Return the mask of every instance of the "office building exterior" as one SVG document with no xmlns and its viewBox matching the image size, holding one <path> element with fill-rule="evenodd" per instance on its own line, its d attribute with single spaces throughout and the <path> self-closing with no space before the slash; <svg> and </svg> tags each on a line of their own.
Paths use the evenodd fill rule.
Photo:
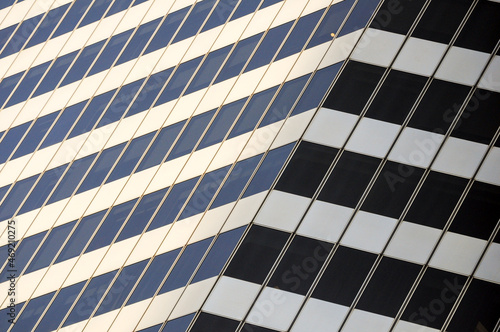
<svg viewBox="0 0 500 332">
<path fill-rule="evenodd" d="M 457 331 L 497 331 L 500 327 L 500 112 L 500 2 L 486 0 L 41 0 L 7 0 L 0 5 L 0 226 L 1 282 L 0 330 L 5 331 L 389 331 L 408 332 Z"/>
</svg>

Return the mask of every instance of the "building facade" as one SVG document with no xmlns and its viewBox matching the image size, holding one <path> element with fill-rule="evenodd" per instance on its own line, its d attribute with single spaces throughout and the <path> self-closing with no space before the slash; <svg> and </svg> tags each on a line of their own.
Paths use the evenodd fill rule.
<svg viewBox="0 0 500 332">
<path fill-rule="evenodd" d="M 500 327 L 500 61 L 500 2 L 489 0 L 123 0 L 6 0 L 0 4 L 0 256 L 0 327 L 2 331 L 376 331 L 421 332 L 444 331 L 498 331 Z"/>
</svg>

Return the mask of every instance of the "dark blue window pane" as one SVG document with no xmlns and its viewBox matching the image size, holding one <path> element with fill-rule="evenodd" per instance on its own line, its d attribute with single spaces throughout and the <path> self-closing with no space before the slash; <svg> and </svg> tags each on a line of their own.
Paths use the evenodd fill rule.
<svg viewBox="0 0 500 332">
<path fill-rule="evenodd" d="M 91 7 L 85 15 L 85 16 L 78 26 L 78 28 L 85 26 L 89 24 L 97 21 L 100 20 L 106 10 L 111 2 L 113 1 L 109 0 L 95 0 Z"/>
<path fill-rule="evenodd" d="M 128 44 L 118 60 L 116 65 L 121 64 L 138 57 L 141 53 L 152 34 L 157 27 L 161 20 L 160 18 L 142 25 L 138 29 Z"/>
<path fill-rule="evenodd" d="M 348 19 L 340 32 L 340 37 L 356 30 L 364 28 L 373 13 L 379 2 L 378 0 L 359 0 L 353 10 L 350 14 Z"/>
<path fill-rule="evenodd" d="M 17 88 L 14 93 L 9 100 L 6 105 L 6 107 L 13 105 L 28 99 L 33 90 L 48 67 L 51 62 L 48 62 L 37 66 L 30 69 Z"/>
<path fill-rule="evenodd" d="M 107 149 L 103 151 L 89 173 L 87 175 L 83 183 L 78 189 L 77 194 L 100 186 L 104 179 L 124 148 L 126 143 L 123 143 L 116 146 Z"/>
<path fill-rule="evenodd" d="M 135 0 L 133 6 L 135 6 L 144 2 L 149 1 L 147 0 Z"/>
<path fill-rule="evenodd" d="M 162 332 L 177 332 L 186 331 L 188 327 L 194 316 L 194 312 L 193 314 L 186 315 L 170 321 L 168 321 Z"/>
<path fill-rule="evenodd" d="M 184 250 L 161 289 L 159 293 L 161 294 L 184 286 L 186 285 L 194 271 L 200 262 L 208 247 L 212 241 L 213 237 L 188 245 Z"/>
<path fill-rule="evenodd" d="M 87 132 L 91 130 L 94 126 L 105 109 L 114 94 L 117 90 L 113 90 L 97 96 L 93 98 L 88 106 L 72 130 L 68 138 L 71 138 Z"/>
<path fill-rule="evenodd" d="M 57 29 L 53 36 L 54 37 L 64 34 L 73 30 L 76 26 L 81 18 L 84 14 L 90 4 L 91 4 L 92 0 L 76 0 L 73 5 L 69 10 L 67 14 L 64 18 L 62 22 Z"/>
<path fill-rule="evenodd" d="M 178 98 L 186 86 L 195 70 L 203 57 L 199 57 L 189 61 L 180 65 L 174 73 L 171 79 L 155 104 L 157 106 Z"/>
<path fill-rule="evenodd" d="M 225 167 L 205 174 L 202 180 L 196 189 L 180 216 L 179 219 L 183 219 L 204 212 L 208 205 L 212 199 L 229 169 L 229 165 Z"/>
<path fill-rule="evenodd" d="M 197 2 L 176 36 L 173 41 L 175 42 L 194 36 L 198 31 L 204 21 L 212 8 L 216 2 L 216 0 L 204 0 L 206 1 Z"/>
<path fill-rule="evenodd" d="M 0 9 L 2 9 L 10 6 L 14 4 L 15 0 L 5 0 L 0 3 Z"/>
<path fill-rule="evenodd" d="M 74 161 L 67 172 L 64 177 L 56 188 L 54 192 L 49 199 L 48 204 L 71 196 L 89 167 L 96 156 L 96 154 L 94 154 L 75 161 Z"/>
<path fill-rule="evenodd" d="M 242 0 L 239 4 L 235 11 L 235 12 L 231 18 L 231 20 L 235 20 L 236 19 L 247 15 L 254 12 L 257 8 L 260 2 L 261 1 L 254 0 L 256 1 L 250 0 L 251 1 L 246 0 Z"/>
<path fill-rule="evenodd" d="M 120 308 L 133 287 L 143 271 L 148 261 L 149 260 L 145 260 L 129 266 L 124 267 L 113 284 L 103 300 L 95 315 L 98 315 Z"/>
<path fill-rule="evenodd" d="M 11 269 L 20 272 L 25 268 L 25 266 L 44 237 L 47 232 L 42 232 L 24 239 L 21 243 L 17 242 L 16 246 L 16 250 L 15 261 L 8 263 L 5 267 L 3 271 L 0 275 L 1 280 L 7 280 Z"/>
<path fill-rule="evenodd" d="M 310 75 L 305 75 L 291 81 L 285 83 L 275 99 L 272 104 L 261 123 L 258 126 L 261 127 L 271 124 L 284 119 L 288 114 L 292 108 L 300 93 L 308 80 Z"/>
<path fill-rule="evenodd" d="M 217 83 L 238 75 L 249 58 L 255 47 L 262 36 L 262 33 L 256 35 L 239 42 L 226 63 L 217 77 L 214 83 Z"/>
<path fill-rule="evenodd" d="M 230 133 L 229 138 L 232 138 L 242 134 L 250 131 L 254 129 L 258 122 L 278 88 L 279 87 L 274 87 L 256 94 L 253 96 L 240 117 Z"/>
<path fill-rule="evenodd" d="M 317 71 L 304 92 L 299 101 L 292 112 L 292 116 L 318 107 L 321 101 L 342 64 L 342 62 L 330 66 Z"/>
<path fill-rule="evenodd" d="M 246 159 L 237 163 L 231 172 L 231 173 L 221 189 L 211 207 L 213 209 L 228 203 L 236 201 L 240 194 L 244 188 L 248 180 L 253 173 L 259 162 L 262 156 L 263 155 L 259 155 L 254 157 Z"/>
<path fill-rule="evenodd" d="M 105 70 L 110 68 L 115 61 L 118 55 L 122 49 L 125 43 L 127 42 L 133 31 L 132 29 L 114 36 L 113 36 L 103 50 L 98 59 L 97 59 L 89 73 L 89 77 L 94 74 Z"/>
<path fill-rule="evenodd" d="M 346 0 L 331 6 L 326 15 L 323 19 L 306 48 L 310 48 L 332 40 L 333 38 L 331 35 L 332 33 L 337 34 L 340 26 L 343 21 L 348 13 L 353 4 L 354 0 Z"/>
<path fill-rule="evenodd" d="M 21 203 L 24 199 L 38 177 L 38 174 L 29 178 L 16 182 L 11 190 L 3 202 L 0 206 L 0 220 L 5 220 L 11 218 L 19 207 Z"/>
<path fill-rule="evenodd" d="M 261 192 L 269 189 L 292 149 L 294 144 L 292 143 L 282 147 L 272 150 L 268 153 L 263 162 L 259 168 L 245 192 L 243 197 L 247 197 Z"/>
<path fill-rule="evenodd" d="M 71 237 L 68 241 L 58 257 L 56 263 L 78 256 L 86 245 L 88 241 L 98 226 L 101 220 L 104 216 L 107 210 L 104 210 L 99 212 L 83 218 L 78 225 Z"/>
<path fill-rule="evenodd" d="M 172 223 L 175 219 L 198 180 L 199 178 L 197 177 L 192 179 L 174 185 L 174 186 L 163 203 L 158 212 L 149 226 L 147 231 L 150 231 L 158 228 Z"/>
<path fill-rule="evenodd" d="M 84 48 L 69 71 L 61 84 L 63 86 L 79 80 L 83 78 L 104 44 L 104 41 L 102 41 L 91 45 Z"/>
<path fill-rule="evenodd" d="M 185 129 L 182 133 L 179 139 L 176 143 L 171 152 L 167 158 L 167 161 L 172 160 L 183 155 L 187 154 L 191 152 L 201 136 L 203 132 L 207 127 L 209 123 L 215 112 L 214 110 L 193 117 L 187 125 Z"/>
<path fill-rule="evenodd" d="M 198 145 L 197 150 L 201 149 L 214 144 L 221 142 L 228 133 L 229 129 L 232 125 L 237 116 L 246 102 L 246 98 L 245 98 L 223 106 L 215 118 L 207 132 L 205 134 L 200 144 Z"/>
<path fill-rule="evenodd" d="M 158 332 L 163 324 L 157 324 L 157 325 L 149 327 L 149 328 L 142 329 L 137 332 Z"/>
<path fill-rule="evenodd" d="M 231 231 L 220 234 L 213 245 L 193 279 L 192 283 L 200 281 L 219 275 L 223 267 L 239 240 L 245 229 L 245 226 Z"/>
<path fill-rule="evenodd" d="M 41 207 L 44 202 L 47 198 L 68 165 L 66 163 L 65 165 L 46 171 L 41 177 L 40 181 L 36 185 L 32 192 L 23 205 L 19 213 L 21 214 Z"/>
<path fill-rule="evenodd" d="M 106 183 L 122 178 L 131 174 L 138 161 L 143 154 L 150 142 L 154 135 L 154 132 L 134 139 L 132 141 L 122 156 L 113 170 L 111 174 L 106 181 Z"/>
<path fill-rule="evenodd" d="M 300 18 L 290 34 L 275 60 L 276 61 L 289 56 L 297 53 L 301 51 L 316 25 L 320 19 L 322 15 L 323 11 L 321 10 L 305 16 Z"/>
<path fill-rule="evenodd" d="M 207 22 L 202 29 L 201 32 L 203 32 L 224 24 L 232 12 L 238 2 L 237 0 L 220 0 L 211 14 Z"/>
<path fill-rule="evenodd" d="M 109 245 L 125 221 L 131 210 L 136 203 L 137 199 L 129 201 L 113 207 L 108 215 L 98 230 L 96 234 L 87 248 L 85 252 L 90 252 L 99 248 Z"/>
<path fill-rule="evenodd" d="M 37 321 L 49 303 L 55 293 L 54 291 L 50 293 L 36 298 L 30 301 L 13 327 L 12 332 L 20 332 L 31 331 Z"/>
<path fill-rule="evenodd" d="M 20 72 L 20 73 L 7 77 L 0 81 L 0 108 L 13 90 L 24 73 L 25 72 Z"/>
<path fill-rule="evenodd" d="M 184 125 L 185 121 L 183 121 L 176 124 L 163 128 L 158 135 L 152 145 L 149 149 L 146 155 L 138 167 L 137 171 L 141 171 L 143 170 L 160 164 Z"/>
<path fill-rule="evenodd" d="M 128 8 L 132 2 L 134 0 L 122 0 L 118 1 L 115 1 L 109 11 L 107 12 L 105 17 L 107 17 L 122 11 Z"/>
<path fill-rule="evenodd" d="M 73 105 L 65 109 L 42 143 L 41 148 L 44 148 L 51 145 L 56 143 L 61 142 L 68 133 L 71 127 L 75 122 L 78 117 L 88 101 L 84 101 L 74 105 Z"/>
<path fill-rule="evenodd" d="M 261 9 L 265 8 L 279 2 L 283 1 L 284 0 L 264 0 L 264 1 L 261 7 L 259 8 Z"/>
<path fill-rule="evenodd" d="M 0 30 L 0 50 L 2 49 L 10 37 L 13 31 L 16 29 L 17 25 L 15 24 Z"/>
<path fill-rule="evenodd" d="M 20 145 L 14 154 L 13 159 L 33 152 L 37 147 L 56 118 L 59 112 L 55 112 L 37 119 L 32 127 L 24 138 Z"/>
<path fill-rule="evenodd" d="M 215 77 L 215 75 L 221 66 L 223 62 L 227 56 L 233 45 L 231 45 L 218 50 L 216 50 L 208 54 L 202 65 L 197 72 L 195 76 L 191 82 L 185 93 L 186 95 L 193 92 L 207 87 L 210 83 Z"/>
<path fill-rule="evenodd" d="M 78 52 L 76 51 L 58 58 L 56 60 L 53 65 L 49 70 L 36 90 L 33 96 L 37 96 L 55 89 L 59 82 L 74 59 Z"/>
<path fill-rule="evenodd" d="M 126 85 L 121 88 L 107 109 L 105 113 L 99 122 L 96 128 L 100 127 L 119 120 L 122 116 L 139 90 L 141 86 L 145 79 L 142 79 Z"/>
<path fill-rule="evenodd" d="M 10 186 L 11 185 L 7 185 L 1 188 L 0 189 L 0 201 L 1 201 L 8 190 Z"/>
<path fill-rule="evenodd" d="M 71 222 L 57 227 L 52 230 L 33 260 L 28 267 L 26 274 L 31 272 L 48 266 L 52 261 L 76 223 L 76 221 Z"/>
<path fill-rule="evenodd" d="M 190 7 L 187 7 L 182 9 L 168 15 L 153 38 L 151 42 L 146 49 L 145 54 L 152 52 L 159 49 L 167 46 L 175 32 L 186 15 Z"/>
<path fill-rule="evenodd" d="M 0 317 L 5 317 L 6 320 L 15 318 L 15 314 L 11 312 L 11 308 L 7 307 L 7 308 L 0 310 Z M 15 304 L 15 308 L 16 312 L 20 312 L 24 306 L 25 302 L 20 302 L 22 303 L 17 303 Z M 8 324 L 10 324 L 9 322 Z"/>
<path fill-rule="evenodd" d="M 178 250 L 171 251 L 155 257 L 137 286 L 132 295 L 126 304 L 132 304 L 148 298 L 152 297 L 158 288 L 163 279 L 166 275 L 170 269 L 174 261 L 178 255 L 181 249 L 176 249 Z"/>
<path fill-rule="evenodd" d="M 91 279 L 91 280 L 63 325 L 64 326 L 70 325 L 80 321 L 88 319 L 113 279 L 117 271 L 113 271 L 102 275 L 98 276 Z"/>
<path fill-rule="evenodd" d="M 5 163 L 14 149 L 25 133 L 28 129 L 32 122 L 28 122 L 12 128 L 11 128 L 4 137 L 4 138 L 0 143 L 0 164 Z"/>
<path fill-rule="evenodd" d="M 49 11 L 45 18 L 36 30 L 28 42 L 26 48 L 39 44 L 48 40 L 50 35 L 65 13 L 69 7 L 70 4 L 66 4 L 64 5 Z"/>
<path fill-rule="evenodd" d="M 57 328 L 82 289 L 86 282 L 80 282 L 80 283 L 61 289 L 61 290 L 51 305 L 38 326 L 35 331 L 41 332 L 48 331 L 56 330 Z"/>
<path fill-rule="evenodd" d="M 172 72 L 174 68 L 171 68 L 150 76 L 146 83 L 139 93 L 137 97 L 128 111 L 126 117 L 133 115 L 148 109 L 151 107 L 153 102 L 157 96 Z"/>
<path fill-rule="evenodd" d="M 125 226 L 120 233 L 118 237 L 117 242 L 127 238 L 129 238 L 139 234 L 143 231 L 146 225 L 157 208 L 168 189 L 167 188 L 149 194 L 144 196 L 130 217 Z"/>
<path fill-rule="evenodd" d="M 285 38 L 293 23 L 294 22 L 290 22 L 279 26 L 272 29 L 267 33 L 262 42 L 253 56 L 248 65 L 245 69 L 245 72 L 252 70 L 265 65 L 269 64 L 274 56 L 279 47 Z"/>
<path fill-rule="evenodd" d="M 34 17 L 26 20 L 21 23 L 18 28 L 13 35 L 9 42 L 1 53 L 0 58 L 2 58 L 20 51 L 31 34 L 35 29 L 43 17 L 43 14 Z"/>
</svg>

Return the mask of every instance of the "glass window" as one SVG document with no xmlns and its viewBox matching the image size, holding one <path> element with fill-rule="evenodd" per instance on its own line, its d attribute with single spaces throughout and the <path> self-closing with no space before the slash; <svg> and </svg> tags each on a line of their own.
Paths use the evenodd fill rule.
<svg viewBox="0 0 500 332">
<path fill-rule="evenodd" d="M 152 297 L 155 293 L 177 257 L 181 249 L 177 249 L 172 251 L 156 256 L 141 279 L 127 303 L 129 305 Z"/>
<path fill-rule="evenodd" d="M 231 277 L 259 284 L 263 282 L 284 246 L 289 236 L 289 233 L 271 229 L 270 228 L 253 225 L 236 252 L 224 274 Z"/>
<path fill-rule="evenodd" d="M 223 106 L 218 113 L 207 131 L 199 145 L 197 146 L 197 150 L 199 150 L 214 144 L 220 143 L 223 139 L 228 133 L 230 128 L 244 105 L 247 99 L 245 98 Z"/>
<path fill-rule="evenodd" d="M 214 276 L 218 276 L 242 235 L 246 227 L 242 227 L 220 234 L 217 238 L 196 274 L 192 282 L 193 283 L 210 278 Z"/>
<path fill-rule="evenodd" d="M 165 293 L 178 288 L 185 286 L 188 282 L 191 276 L 200 262 L 208 247 L 212 243 L 213 237 L 189 245 L 185 248 L 176 264 L 167 278 L 160 291 L 159 294 Z"/>
<path fill-rule="evenodd" d="M 117 35 L 112 36 L 107 45 L 106 45 L 89 72 L 89 76 L 93 75 L 99 72 L 109 69 L 115 61 L 127 41 L 132 34 L 134 30 L 130 29 Z"/>
<path fill-rule="evenodd" d="M 218 72 L 222 64 L 226 58 L 233 45 L 230 45 L 220 49 L 210 52 L 203 62 L 190 84 L 185 93 L 186 95 L 195 91 L 208 87 L 209 85 L 215 77 L 216 73 Z"/>
<path fill-rule="evenodd" d="M 59 325 L 73 303 L 82 289 L 86 282 L 86 281 L 64 288 L 57 294 L 55 299 L 50 306 L 37 327 L 35 331 L 39 332 L 56 330 Z"/>
<path fill-rule="evenodd" d="M 18 241 L 16 244 L 16 251 L 15 260 L 12 267 L 10 261 L 4 268 L 3 272 L 0 274 L 1 280 L 6 280 L 11 272 L 8 270 L 14 269 L 20 272 L 26 267 L 26 265 L 33 254 L 38 247 L 45 235 L 46 231 L 23 239 L 20 243 Z"/>
<path fill-rule="evenodd" d="M 190 330 L 190 332 L 204 332 L 208 330 L 224 332 L 235 331 L 239 325 L 239 321 L 215 315 L 210 314 L 202 312 L 197 318 L 194 324 Z M 254 2 L 259 2 L 257 1 L 251 1 Z"/>
<path fill-rule="evenodd" d="M 38 24 L 42 19 L 44 15 L 42 14 L 33 17 L 28 19 L 19 24 L 18 29 L 15 31 L 7 45 L 5 47 L 0 55 L 0 59 L 20 51 L 23 47 L 26 41 L 32 33 L 36 28 Z"/>
<path fill-rule="evenodd" d="M 142 156 L 154 135 L 154 132 L 146 135 L 141 136 L 134 139 L 132 141 L 125 151 L 107 179 L 106 178 L 106 183 L 125 177 L 131 174 L 141 156 Z"/>
<path fill-rule="evenodd" d="M 396 33 L 406 35 L 416 18 L 425 2 L 426 1 L 401 0 L 397 3 L 392 0 L 385 0 L 378 11 L 370 27 Z"/>
<path fill-rule="evenodd" d="M 357 30 L 365 27 L 368 21 L 372 15 L 380 1 L 368 0 L 358 0 L 355 6 L 341 30 L 339 36 L 345 35 Z"/>
<path fill-rule="evenodd" d="M 227 20 L 230 15 L 233 11 L 235 7 L 239 0 L 220 0 L 211 14 L 208 20 L 201 30 L 203 32 L 224 24 Z"/>
<path fill-rule="evenodd" d="M 52 33 L 54 29 L 61 19 L 66 12 L 70 5 L 69 3 L 64 5 L 56 8 L 49 11 L 45 17 L 42 22 L 37 28 L 28 42 L 25 48 L 28 48 L 37 44 L 44 42 L 49 39 L 50 34 Z"/>
<path fill-rule="evenodd" d="M 85 75 L 91 65 L 98 55 L 105 42 L 106 41 L 100 41 L 100 42 L 90 45 L 84 48 L 81 52 L 60 85 L 64 86 L 82 79 Z"/>
<path fill-rule="evenodd" d="M 333 161 L 338 151 L 337 149 L 304 141 L 302 141 L 286 167 L 277 184 L 275 189 L 307 197 L 312 197 Z"/>
<path fill-rule="evenodd" d="M 197 2 L 184 23 L 175 37 L 173 43 L 177 42 L 188 38 L 194 36 L 198 31 L 202 25 L 214 5 L 218 1 L 214 0 L 204 0 L 206 1 Z"/>
<path fill-rule="evenodd" d="M 245 72 L 261 67 L 270 63 L 276 52 L 285 38 L 288 32 L 293 24 L 293 22 L 289 22 L 273 28 L 268 31 L 258 48 L 252 57 L 248 65 L 245 69 Z"/>
<path fill-rule="evenodd" d="M 145 54 L 147 54 L 154 51 L 167 46 L 186 15 L 190 8 L 191 7 L 186 7 L 182 9 L 169 14 L 167 16 L 154 36 L 150 43 L 146 49 Z"/>
<path fill-rule="evenodd" d="M 5 106 L 8 107 L 14 105 L 23 101 L 27 100 L 33 91 L 35 87 L 39 82 L 41 78 L 44 74 L 50 63 L 50 60 L 49 62 L 39 65 L 30 69 L 10 98 Z"/>
<path fill-rule="evenodd" d="M 227 173 L 229 169 L 229 166 L 210 172 L 204 175 L 203 178 L 190 199 L 186 205 L 179 218 L 180 219 L 188 218 L 189 217 L 205 211 Z"/>
<path fill-rule="evenodd" d="M 14 154 L 12 159 L 14 159 L 30 153 L 34 152 L 37 147 L 54 121 L 57 116 L 59 112 L 55 112 L 39 118 L 35 122 L 32 127 L 24 138 Z"/>
<path fill-rule="evenodd" d="M 154 141 L 141 162 L 136 172 L 138 172 L 143 170 L 154 166 L 159 165 L 168 152 L 174 141 L 185 124 L 185 120 L 167 127 L 162 128 L 162 129 Z"/>
<path fill-rule="evenodd" d="M 103 223 L 99 227 L 91 242 L 84 252 L 87 253 L 100 248 L 110 245 L 118 231 L 119 231 L 137 200 L 135 199 L 112 207 L 111 211 L 106 217 Z"/>
<path fill-rule="evenodd" d="M 117 62 L 116 65 L 119 65 L 133 59 L 137 58 L 142 52 L 144 48 L 148 41 L 162 19 L 160 18 L 157 19 L 139 26 L 137 30 L 124 50 Z"/>
<path fill-rule="evenodd" d="M 94 22 L 99 21 L 108 7 L 112 0 L 95 0 L 91 7 L 85 15 L 85 16 L 82 20 L 78 26 L 78 28 L 80 28 Z"/>
<path fill-rule="evenodd" d="M 47 171 L 41 175 L 41 178 L 32 191 L 29 196 L 24 203 L 18 214 L 22 214 L 35 209 L 40 208 L 47 198 L 61 176 L 64 172 L 68 165 L 69 164 L 64 165 Z"/>
<path fill-rule="evenodd" d="M 63 110 L 61 115 L 56 121 L 55 125 L 51 129 L 47 136 L 45 138 L 40 148 L 44 148 L 62 141 L 68 133 L 88 101 L 87 100 L 74 105 L 70 106 Z"/>
<path fill-rule="evenodd" d="M 122 11 L 126 10 L 130 5 L 133 1 L 134 0 L 122 0 L 118 1 L 114 1 L 113 4 L 109 10 L 106 14 L 105 17 L 107 17 Z"/>
<path fill-rule="evenodd" d="M 57 253 L 63 245 L 64 242 L 76 223 L 76 220 L 71 222 L 54 228 L 51 231 L 34 258 L 28 267 L 25 273 L 29 273 L 42 268 L 49 266 L 49 265 L 55 257 Z"/>
<path fill-rule="evenodd" d="M 305 75 L 291 81 L 285 83 L 270 107 L 263 119 L 259 125 L 259 128 L 284 119 L 288 115 L 292 108 L 299 95 L 303 89 L 308 80 L 310 75 Z"/>
<path fill-rule="evenodd" d="M 253 130 L 262 116 L 265 111 L 278 88 L 278 86 L 276 86 L 258 93 L 252 96 L 249 103 L 248 103 L 240 117 L 230 133 L 229 138 L 232 138 Z"/>
<path fill-rule="evenodd" d="M 53 36 L 54 38 L 71 31 L 74 29 L 92 2 L 92 0 L 75 0 L 73 4 L 57 29 Z"/>
<path fill-rule="evenodd" d="M 238 162 L 234 167 L 229 176 L 222 187 L 213 203 L 210 208 L 213 209 L 231 202 L 235 202 L 240 195 L 246 184 L 257 166 L 263 155 L 261 153 L 260 155 L 243 160 Z"/>
<path fill-rule="evenodd" d="M 201 61 L 203 57 L 199 57 L 184 63 L 180 64 L 179 66 L 172 76 L 166 87 L 161 94 L 155 104 L 157 106 L 178 98 L 187 85 L 192 75 L 198 66 Z"/>
<path fill-rule="evenodd" d="M 240 2 L 233 15 L 230 20 L 234 20 L 247 15 L 254 12 L 256 10 L 260 3 L 260 1 L 240 1 Z"/>
<path fill-rule="evenodd" d="M 129 110 L 125 116 L 127 117 L 138 113 L 148 109 L 152 106 L 153 102 L 156 98 L 167 80 L 172 72 L 174 68 L 170 68 L 156 74 L 150 76 L 144 86 L 140 91 Z"/>
<path fill-rule="evenodd" d="M 54 191 L 49 200 L 48 205 L 54 202 L 71 196 L 85 174 L 91 165 L 93 161 L 97 154 L 93 154 L 91 155 L 80 159 L 73 162 L 64 177 Z"/>
<path fill-rule="evenodd" d="M 158 332 L 162 326 L 164 324 L 162 323 L 160 324 L 158 324 L 154 326 L 151 326 L 151 327 L 139 330 L 138 332 Z"/>
<path fill-rule="evenodd" d="M 180 183 L 175 184 L 171 191 L 161 206 L 148 228 L 148 231 L 170 224 L 174 221 L 184 204 L 189 195 L 200 177 L 197 177 Z"/>
<path fill-rule="evenodd" d="M 5 220 L 11 218 L 19 207 L 33 185 L 35 181 L 38 177 L 38 174 L 29 178 L 19 181 L 14 184 L 12 189 L 4 200 L 0 207 L 0 220 Z"/>
<path fill-rule="evenodd" d="M 0 45 L 2 45 L 0 48 L 0 50 L 5 46 L 11 35 L 16 28 L 18 26 L 15 24 L 0 30 Z M 0 5 L 1 7 L 1 3 Z"/>
<path fill-rule="evenodd" d="M 50 68 L 40 84 L 33 95 L 33 97 L 43 94 L 50 91 L 54 90 L 77 54 L 78 52 L 76 51 L 69 54 L 60 57 L 56 59 L 52 67 Z"/>
<path fill-rule="evenodd" d="M 5 0 L 4 2 L 0 3 L 0 9 L 2 9 L 13 5 L 15 1 L 16 0 Z"/>
<path fill-rule="evenodd" d="M 124 267 L 118 276 L 109 290 L 95 314 L 97 316 L 116 309 L 120 308 L 133 287 L 143 271 L 148 261 L 149 260 L 145 260 L 129 266 Z"/>
<path fill-rule="evenodd" d="M 277 3 L 283 1 L 281 0 L 264 0 L 260 8 L 258 9 L 262 9 Z"/>
<path fill-rule="evenodd" d="M 116 270 L 111 272 L 92 278 L 83 293 L 62 326 L 67 326 L 76 323 L 76 322 L 88 319 L 108 287 L 112 281 L 117 272 Z"/>
<path fill-rule="evenodd" d="M 25 309 L 19 317 L 11 330 L 13 332 L 18 332 L 31 331 L 35 324 L 38 320 L 40 316 L 48 305 L 53 296 L 56 292 L 52 292 L 39 297 L 38 297 L 29 301 Z"/>
<path fill-rule="evenodd" d="M 168 321 L 164 328 L 161 332 L 171 332 L 186 331 L 188 327 L 194 316 L 194 313 L 188 315 L 177 318 L 173 320 Z"/>
<path fill-rule="evenodd" d="M 167 192 L 168 188 L 167 188 L 149 194 L 144 196 L 141 200 L 136 208 L 121 231 L 117 239 L 117 242 L 134 236 L 142 233 L 142 232 L 159 205 L 161 201 Z"/>
<path fill-rule="evenodd" d="M 0 81 L 0 107 L 2 106 L 16 86 L 19 81 L 22 77 L 24 73 L 25 72 L 21 72 L 14 75 L 7 77 Z"/>
<path fill-rule="evenodd" d="M 238 43 L 227 61 L 215 80 L 215 84 L 216 83 L 223 81 L 232 77 L 238 76 L 243 67 L 249 58 L 254 49 L 258 42 L 261 38 L 263 34 L 261 33 L 254 36 L 245 39 L 239 42 Z"/>
<path fill-rule="evenodd" d="M 310 41 L 307 46 L 307 48 L 311 48 L 318 45 L 331 41 L 333 38 L 332 34 L 337 35 L 340 26 L 344 20 L 351 8 L 355 0 L 346 0 L 335 4 L 328 9 L 328 11 L 318 27 Z"/>
<path fill-rule="evenodd" d="M 97 228 L 100 222 L 104 216 L 106 212 L 106 210 L 101 211 L 85 217 L 81 219 L 80 223 L 77 225 L 76 229 L 57 258 L 56 263 L 75 257 L 79 255 L 87 244 L 92 235 Z"/>
<path fill-rule="evenodd" d="M 191 119 L 184 130 L 167 158 L 167 161 L 172 160 L 178 157 L 182 156 L 191 152 L 207 127 L 209 123 L 215 112 L 214 110 L 198 115 L 192 118 Z"/>
<path fill-rule="evenodd" d="M 247 197 L 261 192 L 269 189 L 283 165 L 293 148 L 294 143 L 293 143 L 271 150 L 266 156 L 249 185 L 245 191 L 243 197 Z"/>
<path fill-rule="evenodd" d="M 124 148 L 126 143 L 121 144 L 104 150 L 98 158 L 96 162 L 92 167 L 90 171 L 86 176 L 83 182 L 77 191 L 77 194 L 100 186 L 115 162 Z"/>
<path fill-rule="evenodd" d="M 92 99 L 82 115 L 67 138 L 71 138 L 87 132 L 91 130 L 99 119 L 116 91 L 116 89 L 97 96 Z"/>
<path fill-rule="evenodd" d="M 318 198 L 319 200 L 354 208 L 363 194 L 376 171 L 380 163 L 380 159 L 367 156 L 361 154 L 344 151 L 327 180 Z"/>
<path fill-rule="evenodd" d="M 11 154 L 23 137 L 30 126 L 32 122 L 28 122 L 11 128 L 5 135 L 2 141 L 0 141 L 0 165 L 6 162 Z"/>
<path fill-rule="evenodd" d="M 7 185 L 5 186 L 0 188 L 0 201 L 1 201 L 8 190 L 10 186 L 11 185 Z"/>
</svg>

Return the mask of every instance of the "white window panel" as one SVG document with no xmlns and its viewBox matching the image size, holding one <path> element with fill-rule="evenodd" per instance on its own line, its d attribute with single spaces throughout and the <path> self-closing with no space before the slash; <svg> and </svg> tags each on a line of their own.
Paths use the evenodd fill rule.
<svg viewBox="0 0 500 332">
<path fill-rule="evenodd" d="M 343 112 L 338 111 L 325 108 L 320 108 L 320 109 L 313 119 L 304 136 L 304 140 L 323 145 L 339 148 L 343 146 L 348 137 L 355 125 L 358 119 L 357 116 Z"/>
<path fill-rule="evenodd" d="M 434 71 L 442 57 L 447 47 L 447 45 L 418 38 L 410 37 L 404 45 L 393 65 L 393 69 L 395 69 L 429 77 Z"/>
<path fill-rule="evenodd" d="M 323 332 L 338 331 L 347 313 L 349 308 L 345 306 L 316 299 L 310 298 L 301 311 L 290 332 L 308 332 L 312 331 L 317 332 Z"/>
<path fill-rule="evenodd" d="M 467 49 L 458 47 L 452 47 L 447 53 L 437 71 L 435 76 L 436 78 L 461 84 L 473 86 L 477 81 L 489 59 L 490 55 L 486 53 Z M 460 71 L 456 69 L 460 67 Z"/>
<path fill-rule="evenodd" d="M 404 41 L 405 36 L 398 34 L 380 30 L 369 28 L 364 32 L 351 57 L 351 59 L 384 67 L 388 67 L 394 58 Z"/>
<path fill-rule="evenodd" d="M 444 136 L 439 134 L 422 130 L 406 127 L 402 132 L 391 151 L 388 158 L 391 160 L 409 165 L 425 168 L 429 166 L 436 153 L 444 140 Z"/>
<path fill-rule="evenodd" d="M 482 260 L 475 274 L 476 277 L 485 279 L 489 281 L 500 283 L 500 244 L 496 243 L 491 243 L 485 254 L 482 259 Z"/>
<path fill-rule="evenodd" d="M 389 331 L 393 321 L 393 318 L 384 316 L 369 312 L 357 309 L 355 309 L 351 314 L 346 323 L 341 331 L 344 332 L 357 332 L 361 331 L 366 332 L 380 332 Z"/>
<path fill-rule="evenodd" d="M 489 152 L 480 169 L 477 175 L 476 174 L 476 179 L 480 181 L 485 182 L 496 185 L 500 185 L 500 148 L 494 146 Z"/>
</svg>

